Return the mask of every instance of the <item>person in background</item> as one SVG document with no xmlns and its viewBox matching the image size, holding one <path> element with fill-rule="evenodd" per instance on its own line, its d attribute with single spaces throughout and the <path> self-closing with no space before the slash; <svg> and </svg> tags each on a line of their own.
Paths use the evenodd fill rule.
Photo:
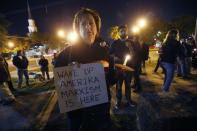
<svg viewBox="0 0 197 131">
<path fill-rule="evenodd" d="M 51 63 L 54 67 L 55 65 L 55 61 L 57 57 L 57 53 L 53 53 L 53 57 Z"/>
<path fill-rule="evenodd" d="M 29 62 L 27 58 L 28 57 L 26 57 L 24 52 L 20 50 L 18 50 L 17 53 L 17 55 L 13 57 L 13 61 L 12 61 L 14 66 L 17 68 L 18 82 L 18 88 L 21 88 L 22 87 L 23 75 L 25 76 L 26 82 L 26 87 L 29 87 L 29 82 L 28 67 Z"/>
<path fill-rule="evenodd" d="M 195 47 L 196 49 L 195 44 L 195 39 L 194 41 L 193 37 L 189 37 L 186 42 L 186 46 L 185 44 L 187 50 L 186 61 L 186 71 L 188 75 L 191 75 L 192 59 L 192 52 Z"/>
<path fill-rule="evenodd" d="M 161 50 L 162 44 L 161 44 L 158 46 L 159 50 L 158 48 L 158 53 L 157 54 L 159 55 L 157 61 L 156 65 L 153 71 L 153 73 L 157 73 L 158 68 L 161 67 L 162 69 L 162 73 L 164 73 L 164 68 L 162 67 L 161 60 Z"/>
<path fill-rule="evenodd" d="M 141 73 L 146 75 L 146 68 L 145 61 L 147 61 L 149 57 L 149 47 L 141 38 L 140 40 L 141 50 L 142 62 L 140 72 Z"/>
<path fill-rule="evenodd" d="M 196 43 L 195 39 L 190 37 L 191 41 L 190 43 L 192 48 L 192 65 L 193 69 L 197 69 L 197 41 Z"/>
<path fill-rule="evenodd" d="M 3 56 L 0 48 L 0 60 L 5 63 L 5 67 L 7 71 L 7 75 L 8 74 L 10 78 L 7 82 L 9 88 L 12 93 L 16 93 L 17 90 L 15 89 L 12 82 L 10 73 L 7 61 L 6 60 Z"/>
<path fill-rule="evenodd" d="M 133 89 L 134 87 L 134 92 L 136 92 L 136 93 L 141 91 L 142 87 L 141 87 L 140 72 L 141 65 L 142 61 L 141 48 L 141 46 L 139 40 L 139 36 L 135 35 L 132 37 L 132 41 L 131 46 L 134 51 L 133 59 L 132 61 L 134 70 L 133 74 L 134 80 Z"/>
<path fill-rule="evenodd" d="M 186 70 L 187 70 L 186 67 L 186 60 L 187 52 L 186 43 L 185 39 L 181 39 L 180 42 L 180 48 L 181 56 L 180 54 L 177 58 L 177 76 L 179 77 L 183 77 L 183 79 L 186 79 L 188 76 Z"/>
<path fill-rule="evenodd" d="M 40 65 L 40 69 L 42 73 L 43 78 L 45 79 L 45 73 L 46 75 L 48 80 L 50 80 L 49 74 L 48 61 L 42 54 L 38 63 Z"/>
<path fill-rule="evenodd" d="M 1 53 L 1 47 L 0 50 L 0 104 L 6 105 L 13 102 L 14 100 L 15 102 L 15 98 L 13 94 L 13 93 L 15 90 L 12 85 L 12 87 L 8 87 L 11 85 L 7 85 L 10 83 L 8 82 L 12 82 L 11 80 L 10 73 L 8 69 L 8 66 L 6 62 Z"/>
<path fill-rule="evenodd" d="M 110 54 L 114 56 L 115 60 L 115 63 L 122 64 L 123 64 L 126 56 L 129 55 L 130 55 L 131 59 L 127 62 L 127 66 L 131 67 L 132 65 L 131 60 L 132 62 L 132 59 L 136 59 L 133 56 L 134 51 L 133 50 L 131 47 L 131 42 L 128 38 L 128 27 L 124 25 L 123 25 L 118 28 L 119 36 L 120 38 L 112 43 L 110 50 Z M 122 95 L 122 88 L 123 80 L 125 83 L 125 94 L 127 103 L 125 104 L 129 107 L 134 107 L 134 105 L 131 100 L 131 86 L 132 72 L 120 72 L 119 78 L 116 84 L 116 102 L 115 109 L 119 109 L 121 105 Z"/>
<path fill-rule="evenodd" d="M 164 92 L 168 92 L 169 90 L 169 88 L 174 77 L 175 65 L 176 60 L 177 56 L 180 56 L 181 54 L 180 49 L 181 51 L 180 42 L 177 40 L 179 39 L 179 35 L 178 30 L 174 29 L 173 29 L 169 31 L 168 32 L 161 48 L 161 63 L 164 68 L 165 72 L 165 77 L 163 86 L 163 90 Z"/>
<path fill-rule="evenodd" d="M 158 57 L 156 65 L 154 69 L 153 73 L 157 73 L 158 68 L 161 67 L 162 69 L 162 73 L 164 73 L 164 68 L 162 67 L 160 54 L 159 53 L 159 57 Z"/>
</svg>

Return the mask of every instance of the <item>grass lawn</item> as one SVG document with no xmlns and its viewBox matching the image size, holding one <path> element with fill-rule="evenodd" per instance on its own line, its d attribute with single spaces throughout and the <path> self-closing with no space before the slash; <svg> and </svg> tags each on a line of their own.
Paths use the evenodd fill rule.
<svg viewBox="0 0 197 131">
<path fill-rule="evenodd" d="M 42 82 L 36 81 L 33 79 L 28 80 L 30 81 L 30 88 L 26 88 L 25 81 L 25 79 L 23 79 L 23 81 L 22 88 L 20 89 L 17 88 L 17 78 L 12 78 L 12 81 L 15 88 L 17 89 L 20 94 L 30 94 L 39 93 L 50 90 L 54 90 L 55 86 L 54 87 L 54 83 L 52 79 L 50 81 L 46 81 Z"/>
</svg>

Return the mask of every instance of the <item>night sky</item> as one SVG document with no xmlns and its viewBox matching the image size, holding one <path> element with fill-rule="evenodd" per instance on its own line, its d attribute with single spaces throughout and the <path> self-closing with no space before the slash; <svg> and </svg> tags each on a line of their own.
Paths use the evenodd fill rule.
<svg viewBox="0 0 197 131">
<path fill-rule="evenodd" d="M 71 26 L 73 18 L 74 13 L 82 7 L 86 7 L 94 9 L 98 11 L 102 19 L 102 35 L 106 35 L 109 30 L 110 26 L 122 24 L 129 24 L 133 22 L 136 18 L 145 15 L 152 15 L 161 18 L 165 20 L 170 20 L 178 16 L 185 15 L 190 15 L 197 16 L 197 0 L 154 0 L 156 1 L 150 0 L 29 0 L 29 2 L 33 18 L 36 22 L 37 27 L 40 32 L 55 32 L 58 28 L 63 28 L 67 31 L 71 30 Z M 18 35 L 25 36 L 28 31 L 27 25 L 28 27 L 27 18 L 28 18 L 27 11 L 27 4 L 26 0 L 1 0 L 0 5 L 0 13 L 6 16 L 6 18 L 11 22 L 11 26 L 9 28 L 9 35 Z"/>
</svg>

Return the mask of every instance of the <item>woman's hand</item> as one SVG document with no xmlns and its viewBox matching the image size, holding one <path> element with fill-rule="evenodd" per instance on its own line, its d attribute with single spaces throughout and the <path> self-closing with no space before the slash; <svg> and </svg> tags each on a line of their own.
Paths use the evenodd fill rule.
<svg viewBox="0 0 197 131">
<path fill-rule="evenodd" d="M 99 60 L 101 61 L 97 61 L 94 63 L 100 63 L 104 66 L 102 67 L 109 67 L 109 63 L 108 62 L 104 60 Z"/>
</svg>

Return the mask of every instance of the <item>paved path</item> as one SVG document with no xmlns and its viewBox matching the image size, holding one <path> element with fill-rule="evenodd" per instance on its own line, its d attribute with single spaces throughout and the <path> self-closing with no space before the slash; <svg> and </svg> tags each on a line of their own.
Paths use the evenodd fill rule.
<svg viewBox="0 0 197 131">
<path fill-rule="evenodd" d="M 57 102 L 57 97 L 51 92 L 44 92 L 41 94 L 30 94 L 19 96 L 17 98 L 18 103 L 7 106 L 0 106 L 0 115 L 1 113 L 0 122 L 0 130 L 14 129 L 19 129 L 29 127 L 26 129 L 33 128 L 37 128 L 41 130 L 66 130 L 66 118 L 64 114 L 60 114 L 59 109 Z M 136 108 L 126 108 L 124 107 L 120 110 L 116 111 L 112 110 L 115 103 L 115 87 L 112 87 L 111 90 L 112 97 L 111 114 L 113 116 L 113 120 L 121 127 L 121 130 L 131 131 L 135 129 L 136 123 L 135 124 L 136 116 Z M 143 92 L 162 92 L 163 74 L 160 73 L 156 74 L 152 74 L 153 67 L 151 66 L 147 70 L 147 75 L 141 75 L 142 80 Z M 170 89 L 170 93 L 176 93 L 179 89 L 184 90 L 192 92 L 197 94 L 197 71 L 193 71 L 192 80 L 184 80 L 180 78 L 175 77 L 175 78 Z M 132 93 L 132 99 L 137 105 L 140 94 Z M 123 103 L 125 99 L 123 96 Z M 127 117 L 121 117 L 125 115 Z M 116 121 L 117 117 L 119 119 Z M 123 92 L 124 94 L 124 87 Z"/>
<path fill-rule="evenodd" d="M 3 131 L 8 130 L 12 130 L 23 129 L 24 127 L 28 127 L 30 125 L 30 121 L 29 123 L 28 119 L 18 112 L 11 106 L 2 106 L 1 104 L 0 109 L 0 115 L 1 113 L 0 120 L 0 130 Z"/>
</svg>

